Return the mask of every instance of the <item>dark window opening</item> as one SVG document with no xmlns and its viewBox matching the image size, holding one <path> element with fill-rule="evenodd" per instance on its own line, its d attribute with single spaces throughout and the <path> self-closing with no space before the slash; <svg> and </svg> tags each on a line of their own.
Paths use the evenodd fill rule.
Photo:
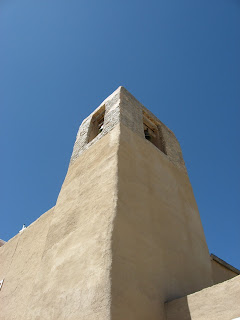
<svg viewBox="0 0 240 320">
<path fill-rule="evenodd" d="M 105 106 L 103 106 L 93 115 L 90 126 L 90 130 L 88 142 L 92 141 L 98 134 L 102 132 L 104 123 L 105 110 Z"/>
<path fill-rule="evenodd" d="M 160 150 L 166 154 L 165 147 L 162 136 L 161 130 L 159 125 L 158 125 L 151 119 L 145 114 L 143 116 L 143 123 L 144 133 L 145 139 L 149 141 L 153 144 Z"/>
</svg>

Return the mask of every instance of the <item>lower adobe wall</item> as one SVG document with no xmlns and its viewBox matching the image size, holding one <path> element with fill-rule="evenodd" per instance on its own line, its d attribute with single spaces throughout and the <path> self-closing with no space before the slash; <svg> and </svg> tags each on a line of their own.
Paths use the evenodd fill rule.
<svg viewBox="0 0 240 320">
<path fill-rule="evenodd" d="M 166 303 L 165 307 L 167 316 L 167 320 L 213 320 L 232 320 L 236 318 L 240 317 L 240 275 L 234 278 L 224 282 L 202 290 L 200 291 L 182 298 Z"/>
<path fill-rule="evenodd" d="M 29 296 L 31 295 L 35 277 L 38 271 L 40 264 L 52 215 L 54 208 L 52 208 L 44 214 L 22 232 L 18 234 L 13 238 L 11 239 L 0 248 L 0 280 L 4 279 L 3 285 L 0 292 L 1 306 L 0 318 L 6 320 L 15 320 L 13 319 L 21 320 L 27 307 Z"/>
</svg>

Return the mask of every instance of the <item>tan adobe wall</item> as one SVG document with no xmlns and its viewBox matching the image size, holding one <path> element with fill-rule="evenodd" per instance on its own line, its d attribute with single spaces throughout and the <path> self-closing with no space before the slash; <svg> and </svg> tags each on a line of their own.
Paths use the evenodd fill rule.
<svg viewBox="0 0 240 320">
<path fill-rule="evenodd" d="M 190 182 L 184 170 L 180 169 L 150 142 L 142 138 L 125 126 L 121 124 L 118 163 L 119 172 L 118 191 L 118 203 L 113 232 L 113 238 L 112 253 L 113 257 L 112 268 L 112 319 L 164 320 L 164 302 L 168 299 L 180 297 L 201 289 L 212 284 L 210 259 L 197 207 Z"/>
<path fill-rule="evenodd" d="M 0 292 L 1 307 L 0 308 L 0 319 L 5 320 L 24 320 L 23 316 L 28 306 L 29 299 L 32 293 L 35 278 L 39 270 L 44 249 L 47 235 L 54 208 L 52 208 L 44 214 L 22 232 L 18 234 L 7 242 L 0 249 L 0 280 L 4 279 L 3 285 Z"/>
<path fill-rule="evenodd" d="M 70 166 L 58 198 L 49 230 L 40 269 L 36 277 L 34 287 L 23 320 L 76 320 L 105 320 L 110 319 L 111 297 L 111 283 L 110 274 L 112 258 L 111 249 L 111 237 L 116 209 L 117 191 L 117 157 L 119 130 L 117 125 L 114 129 L 83 152 Z"/>
<path fill-rule="evenodd" d="M 240 317 L 240 275 L 234 278 L 224 282 L 205 289 L 177 300 L 172 301 L 166 304 L 166 308 L 167 320 L 232 320 L 236 318 Z"/>
</svg>

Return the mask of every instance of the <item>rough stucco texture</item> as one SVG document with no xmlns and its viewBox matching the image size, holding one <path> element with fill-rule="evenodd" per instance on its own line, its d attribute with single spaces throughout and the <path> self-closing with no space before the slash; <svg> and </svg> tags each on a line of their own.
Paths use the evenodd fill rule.
<svg viewBox="0 0 240 320">
<path fill-rule="evenodd" d="M 50 222 L 54 209 L 54 207 L 44 214 L 21 233 L 18 234 L 13 238 L 7 242 L 4 246 L 0 248 L 0 280 L 5 279 L 0 293 L 1 304 L 0 309 L 0 320 L 17 320 L 24 319 L 23 315 L 27 308 L 31 293 L 33 289 L 35 276 L 38 273 Z"/>
<path fill-rule="evenodd" d="M 115 215 L 116 201 L 117 167 L 117 158 L 119 127 L 117 127 L 87 150 L 70 166 L 57 201 L 47 237 L 41 264 L 29 302 L 29 306 L 22 320 L 48 320 L 52 319 L 60 320 L 64 319 L 79 320 L 103 320 L 110 319 L 111 294 L 110 289 L 111 243 L 112 221 Z"/>
<path fill-rule="evenodd" d="M 169 299 L 177 298 L 201 289 L 212 284 L 210 259 L 195 199 L 187 174 L 169 161 L 167 157 L 150 142 L 140 137 L 125 126 L 121 124 L 118 163 L 118 196 L 117 213 L 114 224 L 112 253 L 113 257 L 113 263 L 111 276 L 112 282 L 112 319 L 116 320 L 125 319 L 137 319 L 159 320 L 164 319 L 164 302 Z"/>
<path fill-rule="evenodd" d="M 240 317 L 240 275 L 234 278 L 224 282 L 202 290 L 183 298 L 172 301 L 166 304 L 167 320 L 231 320 Z"/>
</svg>

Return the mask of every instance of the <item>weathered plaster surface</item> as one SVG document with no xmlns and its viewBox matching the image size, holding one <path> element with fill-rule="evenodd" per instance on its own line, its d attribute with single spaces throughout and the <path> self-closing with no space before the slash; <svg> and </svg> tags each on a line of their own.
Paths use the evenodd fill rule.
<svg viewBox="0 0 240 320">
<path fill-rule="evenodd" d="M 110 271 L 112 259 L 111 248 L 111 241 L 112 225 L 115 214 L 116 204 L 117 158 L 119 127 L 115 127 L 112 131 L 87 150 L 70 166 L 57 201 L 47 238 L 42 259 L 41 267 L 36 278 L 28 309 L 24 316 L 24 320 L 37 319 L 41 320 L 58 319 L 75 319 L 94 319 L 103 320 L 110 319 L 111 296 L 110 287 Z"/>
<path fill-rule="evenodd" d="M 15 320 L 25 319 L 23 316 L 28 307 L 29 300 L 32 293 L 35 278 L 40 268 L 42 256 L 50 222 L 54 209 L 54 207 L 44 214 L 21 233 L 18 234 L 6 243 L 0 249 L 0 280 L 4 278 L 4 282 L 0 292 L 0 320 Z"/>
<path fill-rule="evenodd" d="M 187 296 L 170 302 L 166 304 L 167 320 L 232 320 L 236 318 L 240 317 L 240 275 L 234 278 L 224 282 L 202 290 L 193 294 Z"/>
<path fill-rule="evenodd" d="M 112 281 L 112 319 L 116 320 L 125 319 L 164 319 L 164 302 L 169 299 L 177 298 L 201 289 L 212 284 L 211 275 L 211 267 L 208 250 L 196 203 L 188 176 L 173 163 L 159 150 L 147 140 L 143 139 L 124 125 L 121 125 L 118 164 L 118 197 L 117 212 L 114 224 L 112 249 L 113 261 L 111 277 Z"/>
<path fill-rule="evenodd" d="M 119 106 L 120 102 L 120 88 L 119 88 L 114 92 L 106 99 L 102 102 L 98 108 L 97 108 L 85 119 L 83 121 L 79 128 L 74 146 L 72 155 L 70 163 L 73 163 L 79 156 L 83 152 L 88 149 L 99 140 L 113 129 L 116 125 L 120 123 L 120 110 Z M 90 127 L 91 120 L 94 115 L 104 104 L 105 108 L 105 113 L 103 129 L 101 133 L 90 142 L 88 142 Z"/>
</svg>

